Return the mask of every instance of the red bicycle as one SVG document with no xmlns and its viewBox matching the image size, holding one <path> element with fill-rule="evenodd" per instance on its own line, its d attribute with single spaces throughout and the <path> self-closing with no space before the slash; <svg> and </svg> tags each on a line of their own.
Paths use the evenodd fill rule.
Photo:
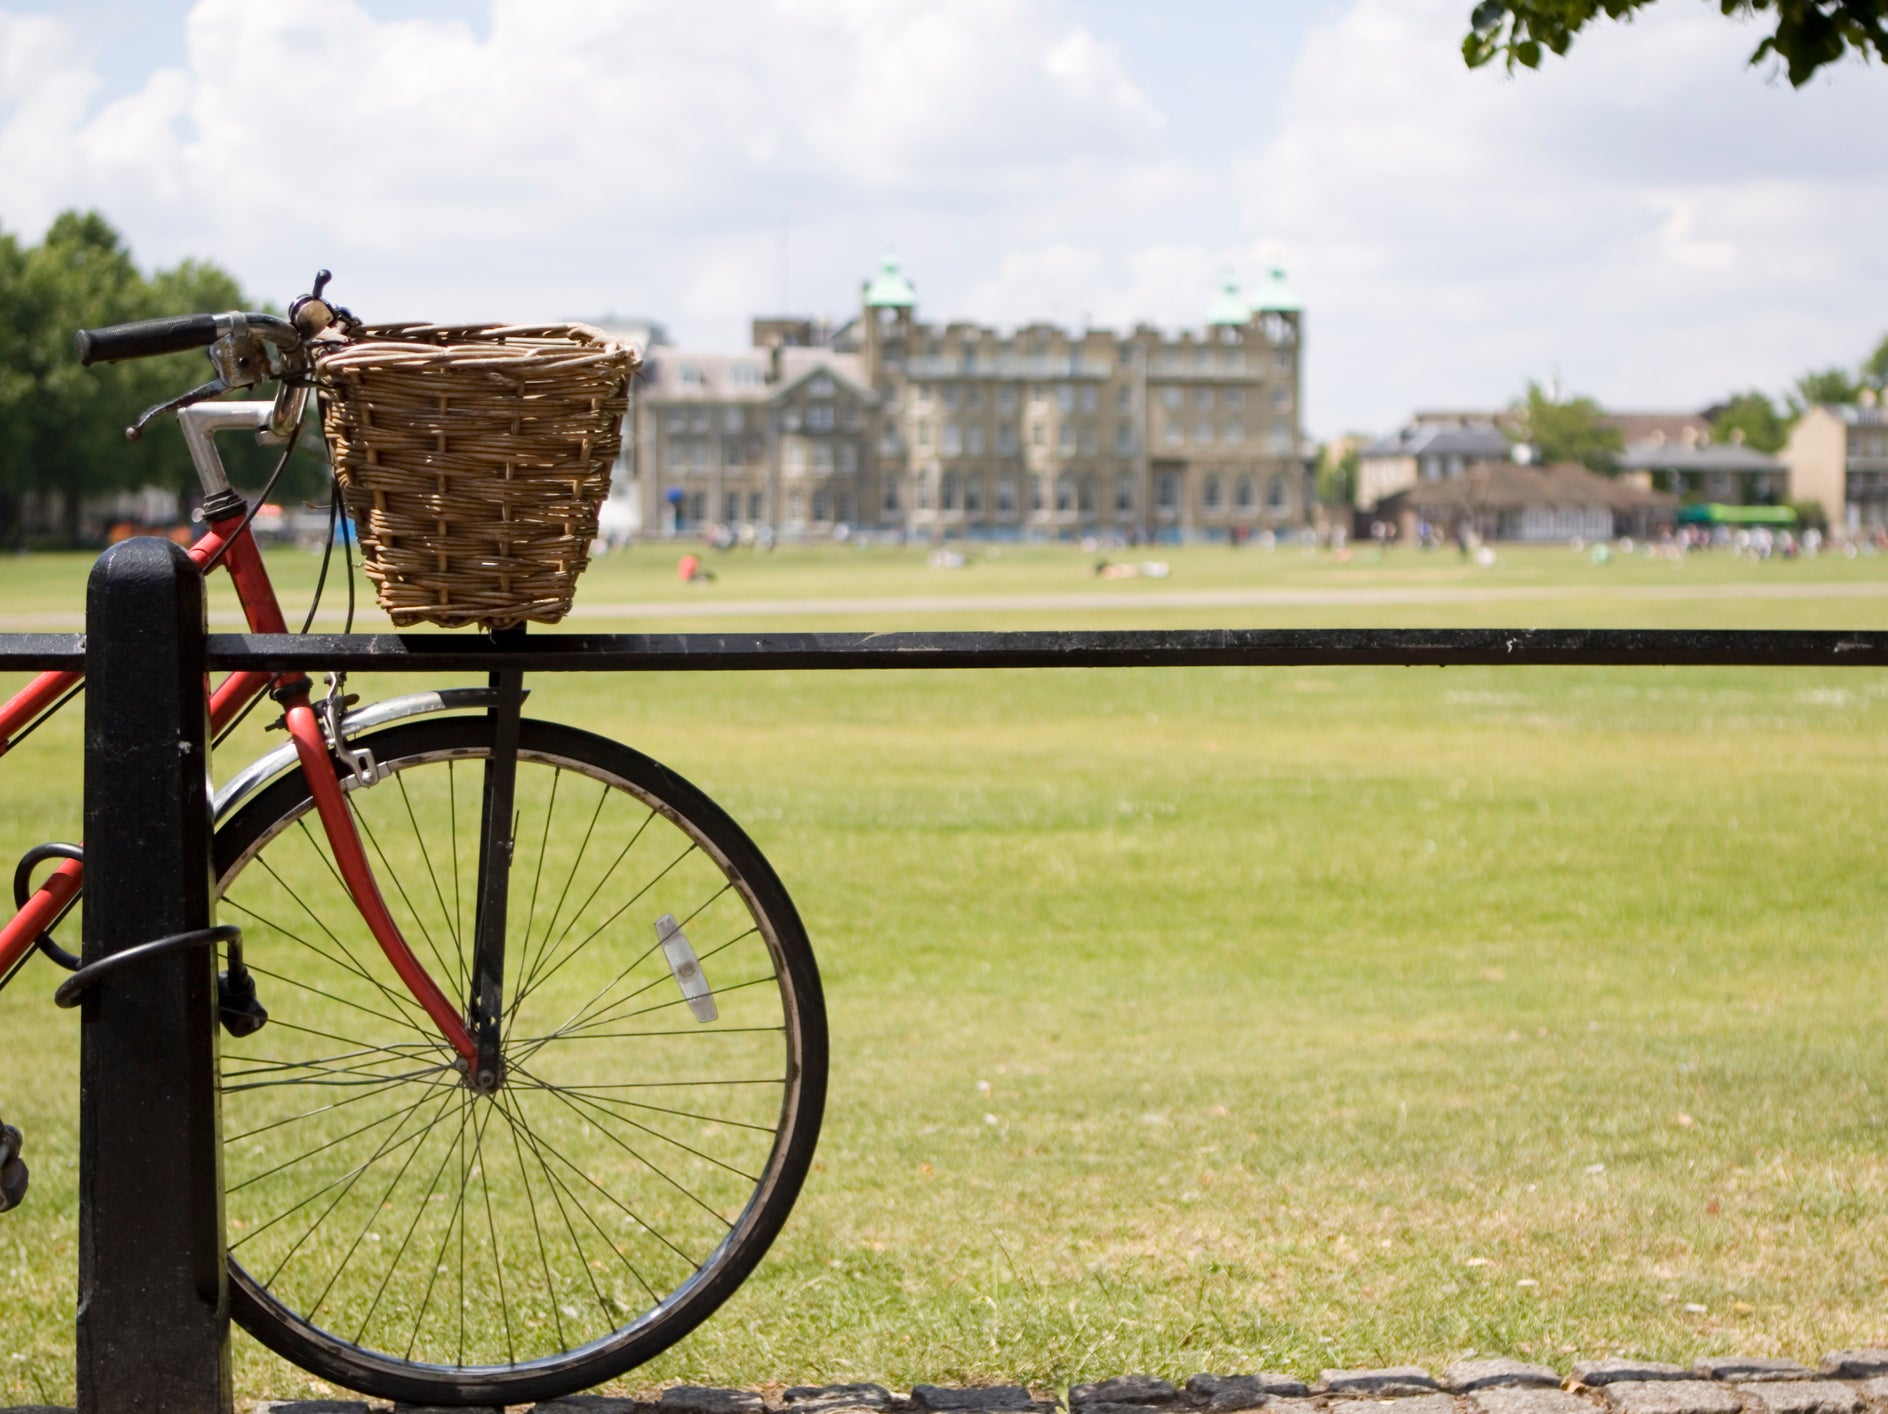
<svg viewBox="0 0 1888 1414">
<path fill-rule="evenodd" d="M 516 675 L 354 707 L 337 676 L 319 698 L 305 675 L 242 672 L 213 686 L 210 725 L 219 739 L 265 693 L 279 705 L 287 742 L 229 777 L 213 798 L 220 921 L 241 927 L 221 973 L 219 1079 L 232 1314 L 254 1337 L 303 1368 L 367 1395 L 432 1404 L 511 1404 L 559 1397 L 621 1374 L 688 1334 L 749 1275 L 784 1222 L 809 1166 L 823 1109 L 827 1047 L 820 981 L 802 924 L 776 873 L 738 825 L 689 782 L 627 746 L 566 725 L 520 717 Z M 323 344 L 353 330 L 351 316 L 321 297 L 325 274 L 285 319 L 261 314 L 194 315 L 81 332 L 84 363 L 207 348 L 216 377 L 139 419 L 176 412 L 203 485 L 205 533 L 188 551 L 203 571 L 227 570 L 252 632 L 288 631 L 242 496 L 231 489 L 213 438 L 237 430 L 292 447 Z M 79 964 L 51 935 L 82 893 L 83 849 L 52 843 L 28 852 L 15 874 L 17 913 L 0 931 L 0 987 L 37 951 L 70 970 Z M 44 673 L 0 708 L 0 753 L 78 693 L 79 673 Z M 16 1130 L 0 1141 L 6 1207 L 25 1193 Z M 278 381 L 274 401 L 209 402 L 217 393 Z"/>
</svg>

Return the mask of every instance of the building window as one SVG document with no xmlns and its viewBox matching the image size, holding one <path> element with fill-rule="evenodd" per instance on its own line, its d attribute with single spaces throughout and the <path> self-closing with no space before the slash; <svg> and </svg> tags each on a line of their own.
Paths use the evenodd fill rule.
<svg viewBox="0 0 1888 1414">
<path fill-rule="evenodd" d="M 803 472 L 806 465 L 806 449 L 804 443 L 796 440 L 786 444 L 784 460 L 786 469 L 790 472 Z"/>
<path fill-rule="evenodd" d="M 1056 390 L 1057 403 L 1063 413 L 1073 412 L 1075 405 L 1075 390 L 1070 384 L 1060 384 Z"/>
<path fill-rule="evenodd" d="M 940 496 L 940 509 L 948 512 L 958 509 L 959 479 L 957 473 L 951 470 L 943 475 Z"/>
<path fill-rule="evenodd" d="M 666 444 L 666 463 L 669 469 L 677 471 L 684 470 L 688 463 L 688 446 L 684 443 L 672 440 Z"/>
<path fill-rule="evenodd" d="M 928 511 L 932 509 L 932 492 L 930 474 L 920 472 L 916 478 L 916 489 L 917 495 L 916 504 L 918 511 Z"/>
<path fill-rule="evenodd" d="M 1200 387 L 1194 390 L 1194 406 L 1200 410 L 1210 410 L 1215 402 L 1212 388 Z"/>
<path fill-rule="evenodd" d="M 1004 384 L 997 389 L 996 398 L 996 404 L 999 411 L 1009 412 L 1015 409 L 1017 402 L 1016 387 L 1011 384 Z"/>
<path fill-rule="evenodd" d="M 1161 391 L 1161 400 L 1163 407 L 1169 410 L 1177 411 L 1183 407 L 1183 390 L 1175 386 L 1166 386 Z"/>
<path fill-rule="evenodd" d="M 815 522 L 829 522 L 831 518 L 831 505 L 829 493 L 822 489 L 816 491 L 813 498 L 813 518 Z"/>
<path fill-rule="evenodd" d="M 1178 445 L 1184 443 L 1184 432 L 1178 418 L 1168 419 L 1164 428 L 1164 441 L 1170 445 Z"/>
<path fill-rule="evenodd" d="M 830 475 L 834 468 L 834 449 L 832 444 L 826 440 L 813 443 L 813 468 L 818 474 Z"/>
<path fill-rule="evenodd" d="M 954 456 L 960 455 L 962 448 L 962 441 L 959 426 L 954 422 L 945 422 L 941 429 L 941 455 Z"/>
<path fill-rule="evenodd" d="M 1289 495 L 1285 478 L 1274 476 L 1269 483 L 1267 493 L 1267 505 L 1269 510 L 1276 512 L 1283 511 L 1288 507 Z"/>
<path fill-rule="evenodd" d="M 1016 431 L 1012 423 L 1006 421 L 999 424 L 997 443 L 997 454 L 1007 456 L 1014 456 L 1018 450 Z"/>
<path fill-rule="evenodd" d="M 1121 515 L 1130 515 L 1134 507 L 1134 479 L 1130 476 L 1124 474 L 1117 477 L 1115 484 L 1115 511 Z"/>
<path fill-rule="evenodd" d="M 1076 497 L 1074 479 L 1071 474 L 1064 472 L 1057 476 L 1055 484 L 1056 509 L 1058 513 L 1068 513 L 1074 511 L 1076 504 Z"/>
<path fill-rule="evenodd" d="M 1038 421 L 1031 426 L 1031 438 L 1032 444 L 1039 447 L 1047 445 L 1046 423 Z"/>
<path fill-rule="evenodd" d="M 697 471 L 706 471 L 710 462 L 710 444 L 705 441 L 693 443 L 692 452 L 692 460 L 694 467 Z"/>
<path fill-rule="evenodd" d="M 1274 353 L 1274 366 L 1277 373 L 1289 375 L 1293 368 L 1293 355 L 1291 351 L 1281 348 Z"/>
<path fill-rule="evenodd" d="M 1249 475 L 1241 475 L 1238 480 L 1236 490 L 1236 505 L 1241 510 L 1251 510 L 1256 504 L 1256 487 L 1253 477 Z"/>
<path fill-rule="evenodd" d="M 984 450 L 984 438 L 982 424 L 973 424 L 966 430 L 966 445 L 969 456 L 981 456 Z"/>
<path fill-rule="evenodd" d="M 678 434 L 686 431 L 687 423 L 687 413 L 685 409 L 679 408 L 669 408 L 666 413 L 664 420 L 665 430 L 672 434 Z"/>
<path fill-rule="evenodd" d="M 1116 406 L 1119 411 L 1127 411 L 1131 408 L 1132 387 L 1124 383 L 1116 388 Z"/>
<path fill-rule="evenodd" d="M 722 520 L 726 523 L 733 523 L 739 519 L 739 507 L 740 497 L 738 492 L 728 492 L 724 494 L 723 513 Z"/>
<path fill-rule="evenodd" d="M 1237 387 L 1230 387 L 1223 390 L 1222 394 L 1223 404 L 1229 410 L 1238 409 L 1243 406 L 1244 396 L 1244 389 Z"/>
<path fill-rule="evenodd" d="M 1212 350 L 1208 348 L 1201 348 L 1198 352 L 1196 360 L 1198 369 L 1202 372 L 1211 372 L 1214 363 Z"/>
<path fill-rule="evenodd" d="M 1288 412 L 1293 403 L 1290 388 L 1281 386 L 1274 389 L 1272 397 L 1272 401 L 1274 410 L 1281 413 Z"/>
<path fill-rule="evenodd" d="M 689 496 L 689 518 L 692 523 L 699 524 L 706 520 L 706 492 L 696 491 Z"/>
<path fill-rule="evenodd" d="M 1244 422 L 1237 420 L 1231 420 L 1226 424 L 1225 433 L 1225 440 L 1230 443 L 1243 443 L 1245 435 Z"/>
<path fill-rule="evenodd" d="M 855 474 L 858 468 L 858 453 L 856 445 L 850 442 L 844 442 L 837 447 L 837 468 L 841 473 L 849 475 Z"/>
<path fill-rule="evenodd" d="M 831 403 L 814 403 L 807 406 L 805 425 L 809 431 L 831 431 L 835 424 L 834 409 Z"/>
<path fill-rule="evenodd" d="M 1095 480 L 1091 475 L 1083 475 L 1077 481 L 1077 498 L 1078 510 L 1085 516 L 1091 516 L 1095 511 L 1097 502 Z"/>
<path fill-rule="evenodd" d="M 1081 452 L 1085 455 L 1092 456 L 1098 454 L 1098 431 L 1092 423 L 1084 423 L 1079 430 L 1080 446 Z"/>
<path fill-rule="evenodd" d="M 1235 373 L 1242 372 L 1244 368 L 1244 358 L 1243 351 L 1237 348 L 1226 350 L 1223 356 L 1224 367 L 1229 372 Z"/>
<path fill-rule="evenodd" d="M 1098 406 L 1099 391 L 1093 384 L 1083 386 L 1080 391 L 1080 407 L 1083 412 L 1090 413 L 1096 411 Z"/>
<path fill-rule="evenodd" d="M 1040 513 L 1045 507 L 1045 477 L 1039 473 L 1030 477 L 1030 509 L 1032 513 Z"/>
<path fill-rule="evenodd" d="M 705 433 L 709 431 L 711 425 L 710 412 L 706 407 L 693 409 L 690 420 L 691 430 L 697 433 Z"/>
<path fill-rule="evenodd" d="M 1161 511 L 1176 511 L 1180 503 L 1180 475 L 1174 472 L 1163 472 L 1158 476 L 1156 484 L 1156 505 Z"/>
<path fill-rule="evenodd" d="M 701 369 L 696 365 L 684 363 L 680 368 L 680 381 L 687 386 L 700 386 L 703 381 Z"/>
<path fill-rule="evenodd" d="M 1134 440 L 1132 424 L 1125 420 L 1117 424 L 1115 441 L 1116 453 L 1120 455 L 1130 455 L 1134 450 Z"/>
<path fill-rule="evenodd" d="M 1017 486 L 1015 478 L 1011 476 L 999 477 L 996 484 L 995 505 L 998 516 L 1002 519 L 1012 519 L 1017 509 Z"/>
<path fill-rule="evenodd" d="M 1198 444 L 1209 445 L 1215 440 L 1215 433 L 1214 424 L 1208 419 L 1203 418 L 1198 421 L 1195 430 L 1195 439 Z"/>
<path fill-rule="evenodd" d="M 954 410 L 958 407 L 959 391 L 955 384 L 946 384 L 941 387 L 941 400 L 945 409 Z"/>
<path fill-rule="evenodd" d="M 834 382 L 829 376 L 822 374 L 813 378 L 808 385 L 808 393 L 810 397 L 820 399 L 832 397 L 835 390 Z"/>
<path fill-rule="evenodd" d="M 723 419 L 723 431 L 728 434 L 737 434 L 742 431 L 744 420 L 742 408 L 731 407 L 724 410 Z"/>
<path fill-rule="evenodd" d="M 787 498 L 787 521 L 791 524 L 800 524 L 804 522 L 805 516 L 805 507 L 804 492 L 800 489 L 796 488 L 789 491 Z"/>
<path fill-rule="evenodd" d="M 1181 350 L 1175 347 L 1168 347 L 1162 350 L 1161 366 L 1165 370 L 1171 372 L 1179 372 L 1182 366 L 1182 355 Z"/>
<path fill-rule="evenodd" d="M 850 522 L 852 518 L 852 500 L 850 492 L 841 490 L 834 495 L 834 507 L 835 519 L 842 522 Z"/>
<path fill-rule="evenodd" d="M 965 405 L 968 410 L 974 411 L 981 410 L 983 403 L 983 391 L 980 385 L 973 384 L 966 389 L 965 398 Z M 970 356 L 966 355 L 967 362 Z"/>
<path fill-rule="evenodd" d="M 919 419 L 915 426 L 915 440 L 917 445 L 921 447 L 928 447 L 930 443 L 930 426 L 927 420 Z"/>
<path fill-rule="evenodd" d="M 973 516 L 980 515 L 983 508 L 983 485 L 981 477 L 974 475 L 967 475 L 964 484 L 964 508 L 966 513 Z"/>
<path fill-rule="evenodd" d="M 916 401 L 920 403 L 928 403 L 932 395 L 931 386 L 927 383 L 919 383 L 916 390 Z"/>
<path fill-rule="evenodd" d="M 764 504 L 763 493 L 757 489 L 749 492 L 748 501 L 748 517 L 751 521 L 758 522 L 763 518 Z"/>
<path fill-rule="evenodd" d="M 894 514 L 899 510 L 900 500 L 897 482 L 895 476 L 887 475 L 882 485 L 882 510 L 888 514 Z"/>
<path fill-rule="evenodd" d="M 1073 423 L 1064 421 L 1058 429 L 1058 450 L 1063 456 L 1074 454 L 1076 447 L 1076 430 Z"/>
<path fill-rule="evenodd" d="M 1202 504 L 1207 511 L 1217 511 L 1222 508 L 1223 490 L 1221 477 L 1215 474 L 1207 477 L 1203 486 Z"/>
</svg>

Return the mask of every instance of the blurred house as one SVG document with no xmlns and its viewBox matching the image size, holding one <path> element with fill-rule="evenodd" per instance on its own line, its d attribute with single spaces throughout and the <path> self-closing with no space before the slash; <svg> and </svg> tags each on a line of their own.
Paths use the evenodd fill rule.
<svg viewBox="0 0 1888 1414">
<path fill-rule="evenodd" d="M 1681 501 L 1741 505 L 1774 505 L 1790 499 L 1790 471 L 1783 461 L 1742 444 L 1740 440 L 1713 442 L 1709 430 L 1686 429 L 1676 438 L 1669 438 L 1663 429 L 1654 430 L 1651 435 L 1628 443 L 1618 462 L 1621 472 L 1644 486 L 1676 495 Z"/>
<path fill-rule="evenodd" d="M 1036 324 L 1012 332 L 965 323 L 919 323 L 914 289 L 893 258 L 862 289 L 860 314 L 837 327 L 790 315 L 756 318 L 750 351 L 716 355 L 654 346 L 632 404 L 634 467 L 645 533 L 687 533 L 715 524 L 805 538 L 858 531 L 925 537 L 1060 538 L 1099 534 L 1141 539 L 1224 538 L 1307 523 L 1312 501 L 1311 471 L 1300 416 L 1303 311 L 1275 268 L 1255 302 L 1228 280 L 1200 329 L 1168 333 L 1143 325 L 1126 334 Z"/>
<path fill-rule="evenodd" d="M 1434 483 L 1460 476 L 1468 465 L 1511 458 L 1512 440 L 1497 424 L 1495 413 L 1420 414 L 1410 425 L 1363 448 L 1359 454 L 1359 473 L 1353 496 L 1356 506 L 1367 511 L 1378 507 L 1385 498 L 1420 484 Z"/>
<path fill-rule="evenodd" d="M 1888 529 L 1888 408 L 1882 407 L 1879 395 L 1865 389 L 1861 401 L 1853 405 L 1823 405 L 1809 408 L 1795 424 L 1782 456 L 1789 468 L 1792 500 L 1819 502 L 1831 526 L 1855 530 Z"/>
<path fill-rule="evenodd" d="M 1597 474 L 1574 462 L 1538 467 L 1507 461 L 1483 461 L 1470 464 L 1454 476 L 1418 483 L 1381 500 L 1375 507 L 1376 518 L 1397 525 L 1400 538 L 1414 542 L 1425 523 L 1436 536 L 1459 537 L 1465 530 L 1484 540 L 1559 542 L 1575 539 L 1604 540 L 1623 535 L 1643 538 L 1673 524 L 1678 504 L 1677 497 Z"/>
</svg>

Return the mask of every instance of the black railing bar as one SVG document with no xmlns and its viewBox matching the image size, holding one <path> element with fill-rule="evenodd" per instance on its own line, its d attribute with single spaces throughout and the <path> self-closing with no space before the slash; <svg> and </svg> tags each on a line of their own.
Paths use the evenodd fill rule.
<svg viewBox="0 0 1888 1414">
<path fill-rule="evenodd" d="M 0 634 L 0 671 L 78 671 L 84 668 L 85 640 L 83 634 L 27 633 Z"/>
<path fill-rule="evenodd" d="M 209 635 L 207 660 L 217 669 L 401 671 L 490 671 L 503 666 L 529 671 L 697 671 L 1155 667 L 1164 666 L 1560 665 L 1617 666 L 1888 666 L 1888 631 L 1605 629 L 1358 629 L 1229 629 L 657 634 L 534 634 L 502 646 L 483 636 L 428 633 L 405 635 Z"/>
</svg>

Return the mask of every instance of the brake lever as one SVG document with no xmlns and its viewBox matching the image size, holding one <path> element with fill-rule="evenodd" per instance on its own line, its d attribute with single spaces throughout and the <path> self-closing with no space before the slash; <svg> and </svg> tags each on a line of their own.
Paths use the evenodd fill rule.
<svg viewBox="0 0 1888 1414">
<path fill-rule="evenodd" d="M 135 442 L 141 440 L 145 429 L 155 418 L 217 396 L 230 390 L 230 386 L 221 376 L 176 397 L 148 408 L 138 417 L 134 424 L 125 429 L 125 436 L 128 441 Z"/>
</svg>

